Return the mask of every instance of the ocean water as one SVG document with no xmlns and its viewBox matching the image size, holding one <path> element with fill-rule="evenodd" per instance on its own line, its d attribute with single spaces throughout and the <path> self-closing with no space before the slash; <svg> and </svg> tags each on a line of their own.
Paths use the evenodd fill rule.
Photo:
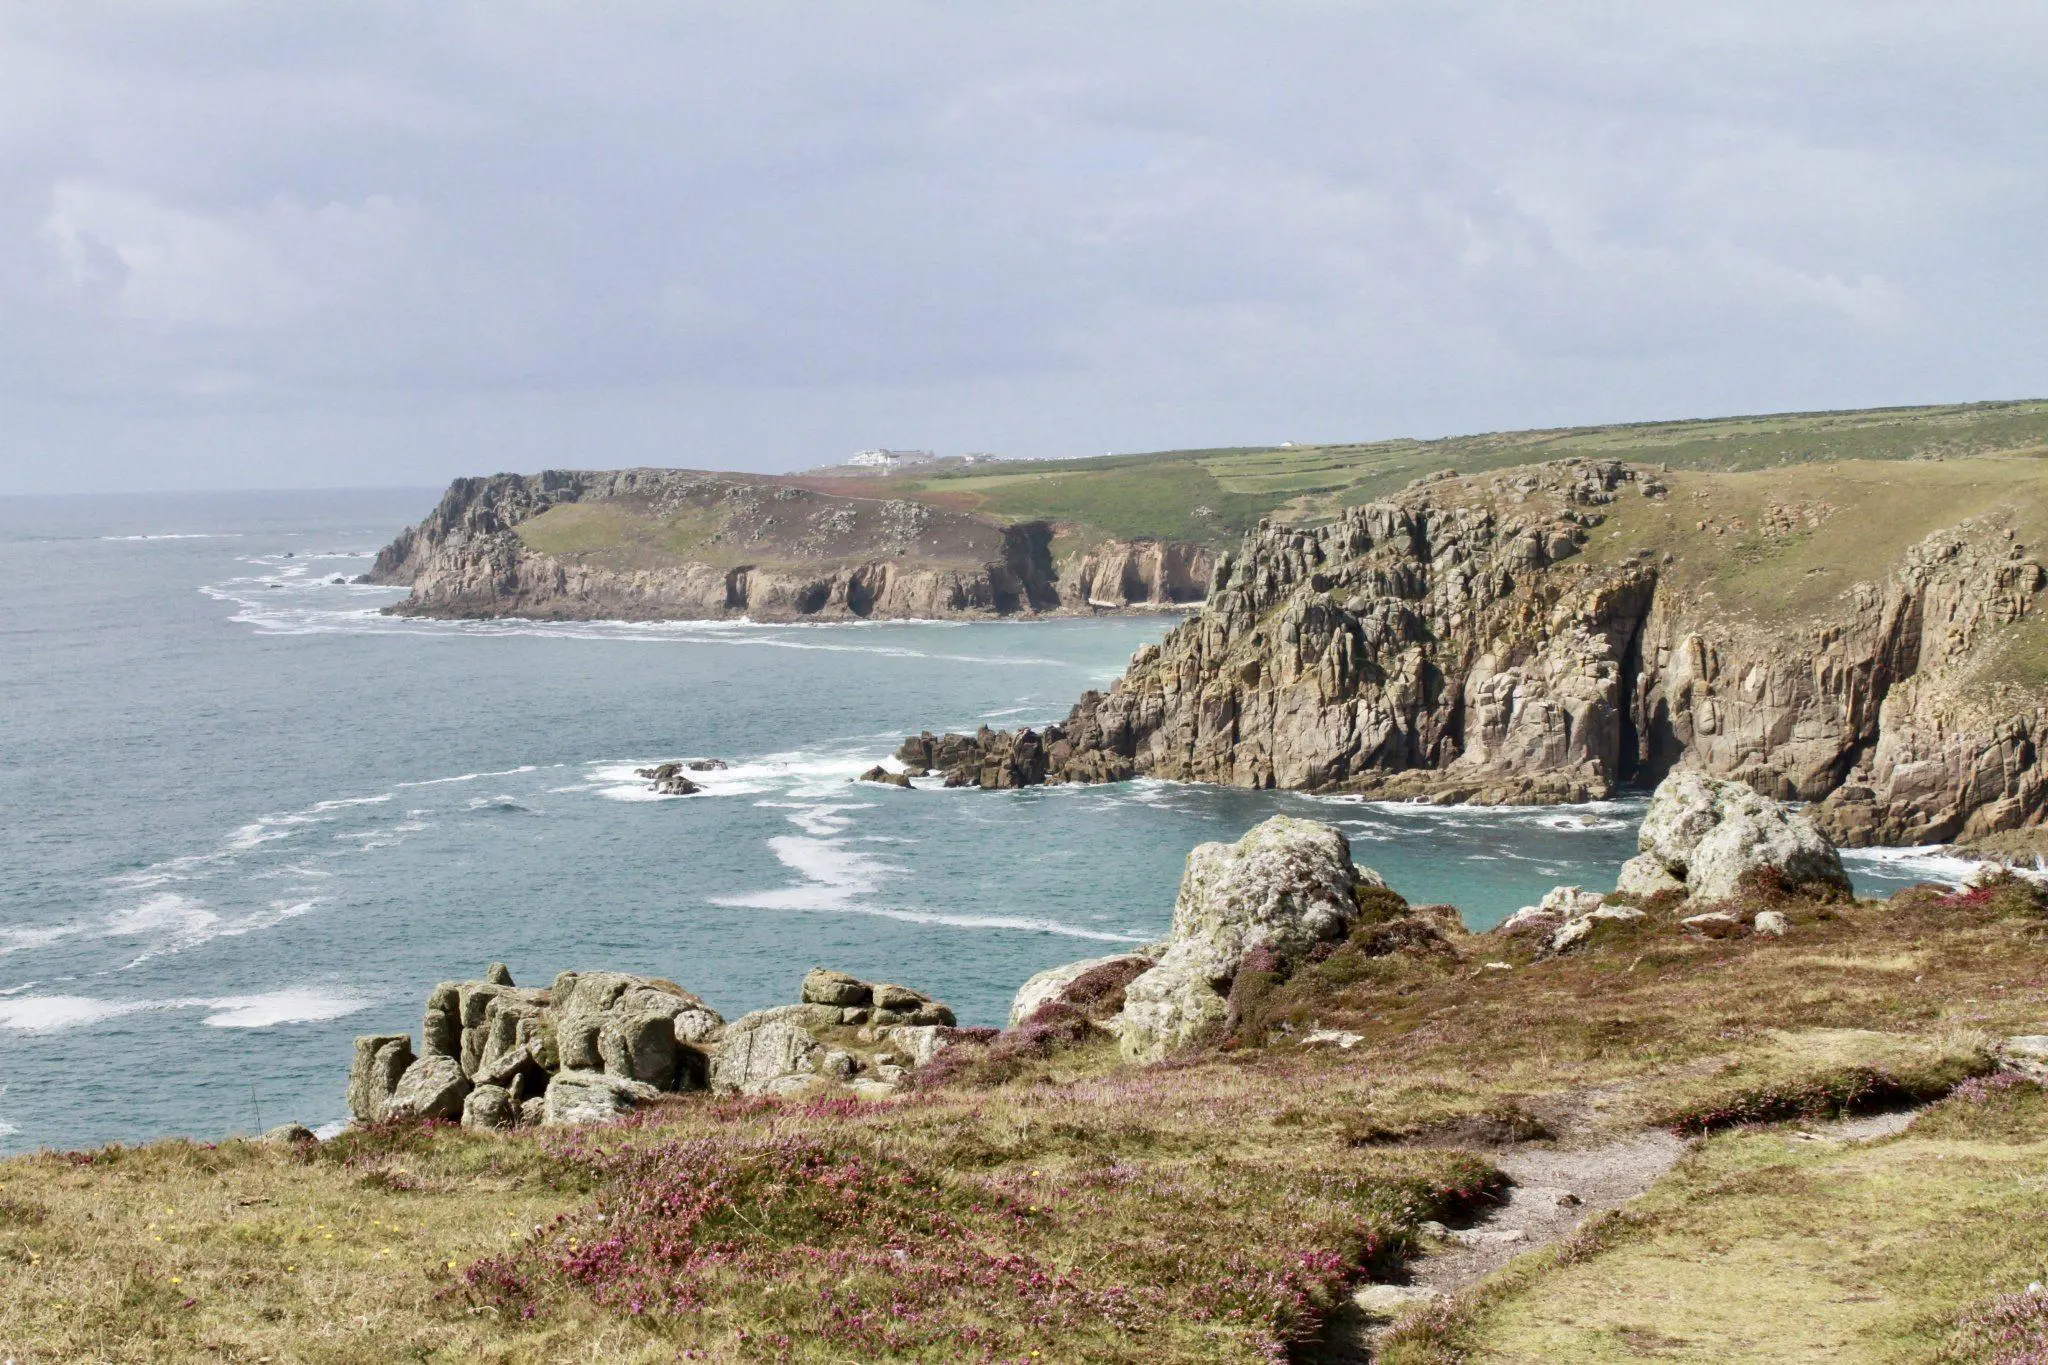
<svg viewBox="0 0 2048 1365">
<path fill-rule="evenodd" d="M 347 584 L 395 529 L 432 506 L 433 489 L 369 493 L 0 500 L 0 1150 L 248 1132 L 286 1121 L 337 1123 L 355 1034 L 417 1030 L 426 988 L 503 959 L 526 985 L 568 968 L 612 968 L 675 978 L 729 1015 L 793 999 L 803 971 L 819 963 L 932 991 L 972 1023 L 1001 1023 L 1013 990 L 1035 970 L 1163 935 L 1186 851 L 1284 810 L 1336 822 L 1358 855 L 1412 900 L 1451 901 L 1484 927 L 1561 881 L 1605 886 L 1632 849 L 1641 800 L 1544 810 L 1446 809 L 1155 783 L 1001 793 L 874 787 L 849 780 L 912 731 L 1051 720 L 1172 624 L 1165 619 L 804 626 L 408 622 L 377 615 L 397 592 Z M 652 798 L 634 767 L 692 755 L 727 759 L 696 798 Z M 1896 852 L 1853 860 L 1868 889 L 1955 871 L 1935 858 Z"/>
</svg>

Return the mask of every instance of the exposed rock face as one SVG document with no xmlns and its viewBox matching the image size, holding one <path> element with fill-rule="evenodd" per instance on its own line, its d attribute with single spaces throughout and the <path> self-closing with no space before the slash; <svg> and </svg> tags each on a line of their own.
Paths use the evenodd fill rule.
<svg viewBox="0 0 2048 1365">
<path fill-rule="evenodd" d="M 1264 949 L 1276 970 L 1291 967 L 1319 942 L 1342 938 L 1359 912 L 1355 894 L 1361 886 L 1385 886 L 1376 872 L 1355 867 L 1343 832 L 1315 822 L 1275 815 L 1232 844 L 1206 843 L 1191 851 L 1175 906 L 1172 935 L 1157 964 L 1129 983 L 1119 1024 L 1120 1050 L 1129 1061 L 1154 1061 L 1187 1047 L 1224 1023 L 1230 982 L 1249 953 Z"/>
<path fill-rule="evenodd" d="M 1790 890 L 1847 892 L 1850 884 L 1835 848 L 1806 815 L 1790 810 L 1742 785 L 1682 769 L 1658 786 L 1639 833 L 1640 856 L 1624 868 L 1624 890 L 1652 884 L 1657 870 L 1681 885 L 1690 898 L 1702 901 L 1730 900 L 1742 893 L 1745 879 L 1768 868 Z"/>
<path fill-rule="evenodd" d="M 665 762 L 651 767 L 636 769 L 636 775 L 650 781 L 650 789 L 660 795 L 683 796 L 698 794 L 703 788 L 685 774 L 685 764 L 677 762 Z"/>
<path fill-rule="evenodd" d="M 1213 552 L 1204 547 L 1167 542 L 1110 542 L 1055 565 L 1049 523 L 1006 526 L 983 517 L 911 501 L 846 496 L 765 478 L 683 470 L 637 469 L 620 471 L 559 471 L 455 480 L 434 512 L 381 551 L 370 576 L 374 582 L 411 585 L 412 596 L 391 610 L 399 614 L 459 618 L 513 616 L 555 619 L 703 619 L 744 616 L 757 620 L 957 617 L 1168 606 L 1201 600 Z M 687 548 L 675 553 L 659 548 L 666 535 L 644 536 L 587 523 L 564 527 L 562 509 L 572 507 L 619 513 L 636 527 L 679 530 Z"/>
<path fill-rule="evenodd" d="M 1262 525 L 1236 554 L 1219 555 L 1205 610 L 1135 656 L 1110 693 L 1086 693 L 1063 723 L 1035 732 L 977 735 L 971 758 L 929 765 L 985 787 L 1150 776 L 1258 787 L 1350 790 L 1383 797 L 1485 802 L 1553 802 L 1596 798 L 1684 765 L 1782 799 L 1825 800 L 1817 820 L 1844 843 L 1919 842 L 1975 837 L 2048 819 L 2048 777 L 2038 759 L 2048 739 L 2048 700 L 2040 688 L 1983 683 L 1979 673 L 2007 628 L 2036 612 L 2048 575 L 1992 518 L 1969 521 L 1927 537 L 1880 581 L 1850 588 L 1832 620 L 1768 629 L 1719 609 L 1710 593 L 1666 590 L 1650 558 L 1591 563 L 1581 551 L 1616 499 L 1666 496 L 1649 472 L 1613 462 L 1577 461 L 1521 468 L 1483 480 L 1437 481 L 1312 529 Z"/>
</svg>

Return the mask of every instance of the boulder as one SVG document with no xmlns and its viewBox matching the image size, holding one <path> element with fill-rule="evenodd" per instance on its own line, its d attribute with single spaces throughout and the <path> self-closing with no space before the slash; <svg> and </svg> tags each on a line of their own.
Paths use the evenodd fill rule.
<svg viewBox="0 0 2048 1365">
<path fill-rule="evenodd" d="M 518 1121 L 521 1126 L 536 1127 L 542 1125 L 546 1117 L 546 1103 L 544 1095 L 536 1095 L 520 1101 Z"/>
<path fill-rule="evenodd" d="M 1733 914 L 1715 911 L 1694 915 L 1681 920 L 1681 927 L 1685 932 L 1703 937 L 1719 939 L 1737 937 L 1744 927 L 1742 920 Z"/>
<path fill-rule="evenodd" d="M 520 1113 L 507 1088 L 494 1085 L 479 1085 L 472 1090 L 463 1103 L 461 1121 L 464 1128 L 492 1131 L 504 1130 L 516 1125 Z"/>
<path fill-rule="evenodd" d="M 712 1089 L 747 1094 L 775 1093 L 790 1077 L 812 1079 L 823 1049 L 799 1017 L 791 1017 L 790 1011 L 806 1008 L 799 1006 L 767 1010 L 746 1015 L 726 1026 L 716 1055 L 711 1062 L 709 1078 Z"/>
<path fill-rule="evenodd" d="M 865 782 L 885 784 L 909 789 L 912 785 L 909 775 L 903 773 L 892 772 L 879 765 L 876 765 L 861 773 L 858 780 Z"/>
<path fill-rule="evenodd" d="M 494 962 L 487 969 L 484 980 L 490 984 L 499 986 L 512 987 L 515 983 L 509 969 L 508 965 L 502 962 Z"/>
<path fill-rule="evenodd" d="M 1673 772 L 1656 790 L 1639 834 L 1639 850 L 1672 878 L 1682 883 L 1690 899 L 1709 902 L 1734 899 L 1745 891 L 1745 879 L 1766 869 L 1774 872 L 1786 889 L 1847 891 L 1850 884 L 1834 846 L 1810 819 L 1738 783 L 1711 778 L 1693 770 Z M 1637 859 L 1625 873 L 1633 886 L 1646 884 L 1650 875 Z"/>
<path fill-rule="evenodd" d="M 1378 874 L 1355 866 L 1345 834 L 1327 824 L 1275 815 L 1232 844 L 1207 843 L 1191 851 L 1176 902 L 1171 937 L 1156 965 L 1129 983 L 1119 1029 L 1121 1052 L 1128 1061 L 1155 1061 L 1189 1045 L 1225 1021 L 1227 992 L 1241 960 L 1254 948 L 1264 948 L 1281 967 L 1293 965 L 1318 943 L 1342 938 L 1359 912 L 1354 893 L 1361 885 L 1385 886 Z"/>
<path fill-rule="evenodd" d="M 848 974 L 821 967 L 810 970 L 804 978 L 800 997 L 803 1002 L 840 1007 L 856 1007 L 869 1005 L 873 1000 L 873 987 Z"/>
<path fill-rule="evenodd" d="M 482 1020 L 473 1031 L 479 1041 L 473 1049 L 466 1046 L 463 1055 L 471 1061 L 467 1071 L 474 1083 L 509 1085 L 514 1077 L 528 1070 L 549 1071 L 556 1067 L 548 992 L 507 987 L 485 1000 Z M 465 1030 L 466 1044 L 472 1031 Z"/>
<path fill-rule="evenodd" d="M 1564 953 L 1589 943 L 1604 925 L 1645 919 L 1645 912 L 1632 906 L 1603 904 L 1589 913 L 1568 921 L 1554 933 L 1548 946 L 1551 953 Z"/>
<path fill-rule="evenodd" d="M 293 1122 L 281 1125 L 266 1132 L 261 1140 L 267 1143 L 289 1146 L 318 1142 L 318 1137 L 311 1129 L 302 1124 Z"/>
<path fill-rule="evenodd" d="M 1617 879 L 1616 893 L 1638 899 L 1648 899 L 1657 895 L 1674 892 L 1684 895 L 1685 883 L 1670 873 L 1652 854 L 1643 853 L 1625 862 Z"/>
<path fill-rule="evenodd" d="M 1756 914 L 1753 924 L 1754 932 L 1760 936 L 1773 937 L 1783 937 L 1788 933 L 1791 926 L 1790 920 L 1784 913 L 1774 910 L 1764 910 Z"/>
<path fill-rule="evenodd" d="M 1137 954 L 1122 954 L 1088 959 L 1048 969 L 1029 978 L 1015 995 L 1009 1013 L 1008 1023 L 1013 1029 L 1046 1004 L 1055 1002 L 1072 1003 L 1066 999 L 1068 989 L 1083 977 L 1106 969 L 1127 968 L 1129 973 L 1122 984 L 1127 990 L 1128 982 L 1155 964 L 1155 959 Z M 1112 1015 L 1121 1009 L 1122 1002 L 1120 997 L 1115 1008 L 1106 1012 Z"/>
<path fill-rule="evenodd" d="M 428 1055 L 415 1060 L 399 1079 L 385 1108 L 385 1117 L 393 1119 L 430 1119 L 453 1120 L 462 1116 L 464 1100 L 473 1087 L 455 1059 L 444 1055 Z"/>
<path fill-rule="evenodd" d="M 592 1071 L 564 1070 L 550 1080 L 545 1094 L 542 1121 L 549 1126 L 610 1122 L 626 1116 L 642 1105 L 658 1098 L 661 1092 L 650 1084 Z"/>
<path fill-rule="evenodd" d="M 415 1061 L 410 1035 L 375 1035 L 357 1037 L 347 1096 L 351 1114 L 358 1123 L 373 1123 L 387 1118 L 387 1107 L 404 1073 Z"/>
</svg>

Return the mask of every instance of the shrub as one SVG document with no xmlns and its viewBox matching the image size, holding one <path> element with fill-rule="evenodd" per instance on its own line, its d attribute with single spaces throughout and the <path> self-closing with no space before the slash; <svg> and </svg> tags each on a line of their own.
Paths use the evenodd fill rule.
<svg viewBox="0 0 2048 1365">
<path fill-rule="evenodd" d="M 2048 1294 L 2031 1285 L 2026 1292 L 2002 1295 L 1967 1309 L 1961 1314 L 1955 1332 L 1939 1358 L 1945 1361 L 1969 1362 L 1973 1365 L 2048 1365 Z"/>
<path fill-rule="evenodd" d="M 1974 1077 L 1960 1084 L 1948 1097 L 1915 1120 L 1914 1133 L 1919 1136 L 2013 1143 L 2035 1143 L 2048 1128 L 2048 1095 L 2039 1084 L 2009 1071 Z"/>
</svg>

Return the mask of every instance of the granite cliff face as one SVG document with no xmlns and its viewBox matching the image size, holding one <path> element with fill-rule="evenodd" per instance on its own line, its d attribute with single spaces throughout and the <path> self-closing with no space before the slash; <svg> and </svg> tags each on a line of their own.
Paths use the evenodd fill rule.
<svg viewBox="0 0 2048 1365">
<path fill-rule="evenodd" d="M 560 471 L 456 480 L 427 519 L 403 532 L 379 554 L 370 578 L 413 589 L 396 614 L 461 618 L 509 616 L 563 619 L 698 619 L 745 616 L 757 620 L 959 617 L 1176 607 L 1201 600 L 1213 557 L 1206 547 L 1166 541 L 1107 542 L 1055 559 L 1055 526 L 1041 521 L 1010 525 L 916 501 L 838 496 L 768 479 L 642 468 L 603 472 Z"/>
<path fill-rule="evenodd" d="M 1712 592 L 1678 584 L 1669 553 L 1586 554 L 1618 500 L 1666 500 L 1670 491 L 1655 471 L 1609 461 L 1531 466 L 1486 478 L 1424 480 L 1397 499 L 1351 509 L 1332 524 L 1306 529 L 1262 525 L 1236 554 L 1219 556 L 1206 609 L 1139 653 L 1109 693 L 1086 693 L 1064 723 L 1036 732 L 950 737 L 958 780 L 992 787 L 1147 776 L 1248 786 L 1354 791 L 1378 797 L 1485 803 L 1581 801 L 1657 780 L 1681 763 L 1780 799 L 1818 800 L 1821 823 L 1843 843 L 1961 839 L 2043 821 L 2048 800 L 2036 762 L 2048 730 L 2040 684 L 1987 687 L 1978 674 L 2002 632 L 2036 613 L 2048 576 L 1993 516 L 1964 521 L 1915 544 L 1882 580 L 1847 589 L 1824 622 L 1771 627 L 1722 608 Z M 938 754 L 946 742 L 923 736 L 904 747 L 906 762 Z"/>
</svg>

